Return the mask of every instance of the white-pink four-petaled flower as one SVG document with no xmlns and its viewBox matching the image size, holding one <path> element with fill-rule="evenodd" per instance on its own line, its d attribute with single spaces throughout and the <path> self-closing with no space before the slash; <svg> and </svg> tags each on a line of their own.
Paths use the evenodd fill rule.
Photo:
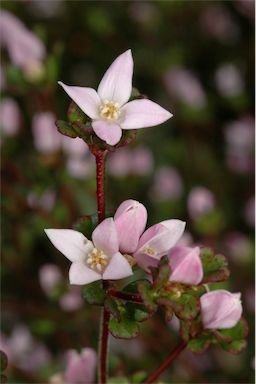
<svg viewBox="0 0 256 384">
<path fill-rule="evenodd" d="M 155 126 L 164 122 L 173 116 L 171 113 L 152 101 L 145 99 L 135 100 L 128 102 L 131 96 L 132 89 L 133 61 L 131 50 L 128 50 L 115 59 L 104 75 L 98 87 L 97 91 L 88 87 L 69 86 L 59 81 L 59 83 L 71 98 L 80 108 L 84 113 L 92 119 L 92 127 L 96 135 L 110 145 L 115 145 L 120 141 L 122 134 L 122 130 L 136 129 Z"/>
</svg>

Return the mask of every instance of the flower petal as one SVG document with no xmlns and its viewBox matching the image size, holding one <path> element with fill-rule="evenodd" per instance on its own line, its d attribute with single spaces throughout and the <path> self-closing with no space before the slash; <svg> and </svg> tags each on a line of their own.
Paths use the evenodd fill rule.
<svg viewBox="0 0 256 384">
<path fill-rule="evenodd" d="M 102 279 L 102 275 L 94 271 L 88 267 L 83 263 L 79 262 L 73 262 L 71 266 L 69 272 L 69 276 L 70 284 L 81 285 L 88 284 L 95 281 Z"/>
<path fill-rule="evenodd" d="M 212 329 L 226 329 L 235 326 L 241 317 L 242 313 L 242 305 L 240 299 L 240 294 L 232 294 L 231 292 L 224 290 L 216 290 L 207 293 L 201 296 L 200 299 L 201 310 L 202 320 L 205 328 Z"/>
<path fill-rule="evenodd" d="M 91 118 L 96 120 L 99 116 L 99 107 L 101 103 L 100 99 L 97 93 L 94 89 L 86 87 L 70 86 L 66 85 L 63 83 L 59 81 L 58 84 L 61 85 L 66 92 L 70 97 L 79 107 L 83 112 Z"/>
<path fill-rule="evenodd" d="M 132 269 L 130 265 L 123 255 L 121 253 L 117 252 L 112 257 L 109 263 L 109 264 L 103 274 L 103 279 L 106 280 L 112 280 L 121 279 L 132 275 L 133 273 Z"/>
<path fill-rule="evenodd" d="M 119 142 L 122 135 L 122 131 L 119 125 L 114 123 L 109 123 L 105 121 L 101 120 L 97 120 L 92 122 L 92 126 L 94 131 L 95 131 L 96 135 L 106 142 L 106 143 L 110 145 L 114 145 L 118 143 Z"/>
<path fill-rule="evenodd" d="M 90 241 L 80 232 L 68 229 L 45 229 L 45 232 L 52 243 L 58 250 L 72 262 L 81 261 L 85 260 L 88 253 L 93 249 L 93 245 L 91 241 Z"/>
<path fill-rule="evenodd" d="M 174 219 L 170 220 L 166 220 L 147 229 L 141 237 L 139 241 L 138 249 L 135 253 L 145 253 L 150 255 L 148 256 L 159 258 L 165 254 L 175 245 L 182 235 L 184 231 L 185 227 L 185 222 L 179 220 Z M 149 254 L 146 250 L 148 249 L 152 251 Z"/>
<path fill-rule="evenodd" d="M 138 265 L 144 270 L 149 273 L 150 273 L 150 271 L 149 267 L 151 267 L 155 268 L 158 266 L 160 259 L 156 258 L 154 258 L 146 254 L 142 253 L 136 253 L 134 256 L 135 259 Z"/>
<path fill-rule="evenodd" d="M 115 59 L 104 75 L 99 85 L 98 89 L 98 93 L 102 100 L 102 101 L 107 100 L 117 102 L 122 105 L 128 101 L 130 97 L 132 88 L 133 62 L 131 51 L 132 50 L 128 50 Z"/>
<path fill-rule="evenodd" d="M 202 280 L 203 276 L 203 270 L 201 261 L 200 256 L 200 248 L 198 247 L 193 248 L 180 246 L 178 246 L 171 249 L 169 253 L 169 264 L 172 270 L 169 281 L 173 281 L 178 282 L 185 284 L 191 284 L 195 285 L 199 284 Z"/>
<path fill-rule="evenodd" d="M 164 122 L 173 116 L 172 114 L 157 104 L 149 100 L 134 100 L 124 105 L 121 110 L 122 116 L 122 120 L 120 120 L 120 125 L 122 129 L 137 129 L 147 127 L 151 127 L 160 124 Z"/>
<path fill-rule="evenodd" d="M 117 230 L 119 243 L 119 247 L 121 252 L 131 253 L 135 251 L 138 245 L 139 238 L 144 230 L 146 225 L 147 217 L 147 210 L 142 204 L 137 201 L 129 199 L 123 202 L 118 208 L 115 214 L 114 219 Z"/>
<path fill-rule="evenodd" d="M 118 239 L 116 227 L 113 219 L 112 218 L 108 218 L 104 220 L 95 228 L 95 229 L 92 234 L 92 238 L 93 242 L 95 245 L 95 247 L 103 251 L 106 255 L 110 255 L 110 256 L 118 252 Z"/>
</svg>

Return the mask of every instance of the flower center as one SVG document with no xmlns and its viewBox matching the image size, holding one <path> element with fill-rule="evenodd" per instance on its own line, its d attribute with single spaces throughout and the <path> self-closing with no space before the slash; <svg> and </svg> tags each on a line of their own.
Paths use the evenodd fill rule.
<svg viewBox="0 0 256 384">
<path fill-rule="evenodd" d="M 142 252 L 147 254 L 151 256 L 157 255 L 156 254 L 156 252 L 150 247 L 146 247 L 142 249 Z"/>
<path fill-rule="evenodd" d="M 97 272 L 103 272 L 103 271 L 106 267 L 108 264 L 108 256 L 102 251 L 96 248 L 92 248 L 94 249 L 88 254 L 88 259 L 87 257 L 86 262 L 89 267 Z"/>
<path fill-rule="evenodd" d="M 110 121 L 115 121 L 119 118 L 120 114 L 120 106 L 118 103 L 107 100 L 105 100 L 103 104 L 100 107 L 100 114 L 103 119 Z"/>
</svg>

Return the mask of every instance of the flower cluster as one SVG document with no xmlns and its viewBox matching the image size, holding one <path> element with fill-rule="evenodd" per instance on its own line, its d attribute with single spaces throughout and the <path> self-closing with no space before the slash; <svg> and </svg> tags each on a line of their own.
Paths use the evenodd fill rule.
<svg viewBox="0 0 256 384">
<path fill-rule="evenodd" d="M 46 234 L 56 248 L 60 251 L 72 262 L 69 273 L 70 284 L 83 285 L 99 280 L 118 280 L 131 276 L 133 272 L 132 266 L 138 265 L 149 275 L 152 269 L 158 266 L 162 256 L 167 255 L 170 269 L 169 281 L 175 283 L 196 286 L 203 282 L 203 267 L 200 255 L 200 247 L 186 247 L 177 245 L 185 229 L 185 222 L 175 219 L 166 220 L 152 226 L 145 230 L 147 219 L 147 211 L 144 205 L 134 200 L 126 200 L 120 205 L 112 218 L 108 218 L 101 222 L 94 230 L 92 234 L 92 241 L 88 240 L 81 232 L 69 229 L 46 229 Z M 240 319 L 242 312 L 242 308 L 240 300 L 240 294 L 233 294 L 223 289 L 202 294 L 200 301 L 202 316 L 202 322 L 207 329 L 216 328 L 221 329 L 233 327 Z"/>
</svg>

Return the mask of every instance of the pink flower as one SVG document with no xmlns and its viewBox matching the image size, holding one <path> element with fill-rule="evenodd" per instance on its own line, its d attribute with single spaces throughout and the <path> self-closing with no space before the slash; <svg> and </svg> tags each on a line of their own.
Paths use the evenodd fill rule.
<svg viewBox="0 0 256 384">
<path fill-rule="evenodd" d="M 50 240 L 57 249 L 61 252 L 72 262 L 69 273 L 69 279 L 71 284 L 82 285 L 90 283 L 101 279 L 106 280 L 113 280 L 120 279 L 132 275 L 132 270 L 128 262 L 125 258 L 119 251 L 118 235 L 113 218 L 107 218 L 96 227 L 92 235 L 92 241 L 89 240 L 80 232 L 68 229 L 46 229 L 45 231 Z"/>
<path fill-rule="evenodd" d="M 95 373 L 96 369 L 97 357 L 96 353 L 93 349 L 89 348 L 82 349 L 80 355 L 77 351 L 73 350 L 68 351 L 67 356 L 67 365 L 64 373 L 64 377 L 65 383 L 70 384 L 91 384 L 95 383 Z"/>
<path fill-rule="evenodd" d="M 0 107 L 0 123 L 1 129 L 6 136 L 15 136 L 19 130 L 21 121 L 21 115 L 19 107 L 15 100 L 10 98 L 5 98 L 1 100 Z"/>
<path fill-rule="evenodd" d="M 133 200 L 126 200 L 119 206 L 114 216 L 114 219 L 118 235 L 119 244 L 119 248 L 121 252 L 125 252 L 130 253 L 134 252 L 137 248 L 139 239 L 141 235 L 145 228 L 147 220 L 147 213 L 146 209 L 142 204 L 137 201 Z"/>
<path fill-rule="evenodd" d="M 225 290 L 217 290 L 206 293 L 200 299 L 202 320 L 204 327 L 210 329 L 225 329 L 234 327 L 240 319 L 242 314 L 242 306 L 240 298 L 242 294 L 238 293 L 233 294 Z"/>
<path fill-rule="evenodd" d="M 40 268 L 39 273 L 39 281 L 42 288 L 47 294 L 50 294 L 53 289 L 61 283 L 62 279 L 62 275 L 60 270 L 57 265 L 48 263 L 49 264 L 45 264 Z"/>
<path fill-rule="evenodd" d="M 41 63 L 45 56 L 45 48 L 42 42 L 32 32 L 28 30 L 22 22 L 10 12 L 2 10 L 0 16 L 1 45 L 6 46 L 11 60 L 13 64 L 19 67 L 27 74 L 32 76 L 40 73 L 42 69 L 42 63 Z"/>
<path fill-rule="evenodd" d="M 134 256 L 137 262 L 141 267 L 147 271 L 149 266 L 157 266 L 162 256 L 166 255 L 171 248 L 176 244 L 181 237 L 184 231 L 185 227 L 185 222 L 179 220 L 174 219 L 170 220 L 166 220 L 152 226 L 145 231 L 141 237 L 136 252 L 135 250 Z"/>
<path fill-rule="evenodd" d="M 194 219 L 196 219 L 202 215 L 214 209 L 215 205 L 215 199 L 214 195 L 211 191 L 204 187 L 194 187 L 190 192 L 188 198 L 188 209 L 190 216 Z"/>
<path fill-rule="evenodd" d="M 71 98 L 82 110 L 87 115 L 92 119 L 92 127 L 97 136 L 111 145 L 115 145 L 119 142 L 122 135 L 122 129 L 136 129 L 154 126 L 162 123 L 172 117 L 172 114 L 155 103 L 149 100 L 136 100 L 128 102 L 131 95 L 132 87 L 133 61 L 131 51 L 128 50 L 116 58 L 103 77 L 99 85 L 97 92 L 94 89 L 86 87 L 68 86 L 59 81 L 59 83 Z"/>
<path fill-rule="evenodd" d="M 180 246 L 176 246 L 170 250 L 169 255 L 168 253 L 169 259 L 169 265 L 171 269 L 170 281 L 179 282 L 185 284 L 198 285 L 202 281 L 203 275 L 203 270 L 201 261 L 200 256 L 200 248 L 198 247 L 193 248 Z"/>
<path fill-rule="evenodd" d="M 177 199 L 181 197 L 183 190 L 183 182 L 180 175 L 176 169 L 171 167 L 161 167 L 156 171 L 154 179 L 154 183 L 151 189 L 151 194 L 154 199 L 158 201 L 164 201 L 168 200 Z"/>
<path fill-rule="evenodd" d="M 34 144 L 36 148 L 40 153 L 45 154 L 49 154 L 55 152 L 60 149 L 61 145 L 61 137 L 57 131 L 55 124 L 56 119 L 52 112 L 41 112 L 34 115 L 32 123 L 32 129 L 34 140 Z"/>
<path fill-rule="evenodd" d="M 66 311 L 75 311 L 83 307 L 84 302 L 81 295 L 81 291 L 80 287 L 74 286 L 72 286 L 70 290 L 62 296 L 59 302 L 61 308 Z"/>
</svg>

